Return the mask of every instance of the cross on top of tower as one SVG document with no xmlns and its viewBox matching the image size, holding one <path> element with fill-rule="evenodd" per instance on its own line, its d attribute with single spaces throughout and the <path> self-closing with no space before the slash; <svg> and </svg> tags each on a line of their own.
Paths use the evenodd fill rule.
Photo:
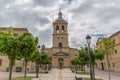
<svg viewBox="0 0 120 80">
<path fill-rule="evenodd" d="M 58 18 L 62 18 L 62 16 L 61 7 L 60 10 L 58 14 Z"/>
</svg>

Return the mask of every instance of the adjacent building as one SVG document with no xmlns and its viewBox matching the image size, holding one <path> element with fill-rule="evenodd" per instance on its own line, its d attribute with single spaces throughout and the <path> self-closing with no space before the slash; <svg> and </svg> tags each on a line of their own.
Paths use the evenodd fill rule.
<svg viewBox="0 0 120 80">
<path fill-rule="evenodd" d="M 114 50 L 112 54 L 112 56 L 111 54 L 109 61 L 110 59 L 110 70 L 113 71 L 120 71 L 120 31 L 117 32 L 109 37 L 110 38 L 115 42 L 115 45 Z M 101 61 L 97 61 L 97 65 L 98 69 L 105 70 L 107 70 L 107 64 L 105 59 Z M 96 44 L 97 48 L 102 48 L 101 39 L 102 38 L 98 38 L 97 43 Z"/>
<path fill-rule="evenodd" d="M 8 71 L 9 69 L 9 60 L 7 56 L 5 55 L 0 54 L 0 71 Z M 28 29 L 26 28 L 12 28 L 13 30 L 13 35 L 16 36 L 20 34 L 21 33 L 28 31 Z M 17 67 L 23 68 L 24 64 L 24 60 L 16 60 L 13 67 L 13 71 L 15 71 Z M 7 31 L 7 27 L 0 27 L 0 31 Z M 14 56 L 14 55 L 13 54 L 13 56 Z"/>
</svg>

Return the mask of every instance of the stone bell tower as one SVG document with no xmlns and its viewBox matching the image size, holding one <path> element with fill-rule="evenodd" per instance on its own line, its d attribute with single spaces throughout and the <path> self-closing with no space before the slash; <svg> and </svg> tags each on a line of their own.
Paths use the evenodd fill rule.
<svg viewBox="0 0 120 80">
<path fill-rule="evenodd" d="M 67 29 L 68 25 L 67 21 L 62 18 L 62 14 L 61 10 L 58 14 L 58 18 L 53 22 L 53 48 L 68 48 L 68 34 Z"/>
<path fill-rule="evenodd" d="M 63 15 L 61 11 L 59 11 L 58 16 L 58 17 L 53 23 L 53 44 L 52 48 L 49 48 L 45 49 L 45 50 L 51 58 L 51 65 L 52 67 L 61 69 L 65 68 L 69 68 L 71 65 L 71 60 L 77 55 L 79 51 L 77 49 L 71 48 L 69 47 L 68 42 L 68 29 L 67 31 L 68 26 L 68 22 L 64 19 L 63 20 Z"/>
</svg>

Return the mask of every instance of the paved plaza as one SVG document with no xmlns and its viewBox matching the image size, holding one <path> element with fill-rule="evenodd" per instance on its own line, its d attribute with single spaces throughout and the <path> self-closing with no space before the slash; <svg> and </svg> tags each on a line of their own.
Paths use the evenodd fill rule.
<svg viewBox="0 0 120 80">
<path fill-rule="evenodd" d="M 53 69 L 47 74 L 42 74 L 38 75 L 41 77 L 41 80 L 75 80 L 75 73 L 73 73 L 69 70 L 71 69 L 63 69 L 61 70 L 57 69 Z"/>
<path fill-rule="evenodd" d="M 98 76 L 104 79 L 105 80 L 109 80 L 108 72 L 106 71 L 96 70 L 95 73 L 96 71 L 96 76 Z M 111 72 L 111 80 L 120 80 L 120 72 Z"/>
<path fill-rule="evenodd" d="M 47 74 L 39 74 L 39 76 L 41 79 L 42 80 L 75 80 L 75 73 L 73 73 L 69 70 L 71 69 L 63 69 L 61 70 L 57 69 L 53 69 Z M 8 80 L 9 72 L 0 72 L 0 80 Z M 19 73 L 13 72 L 12 77 L 23 76 L 24 73 L 23 72 Z M 27 76 L 34 76 L 37 74 L 27 74 Z"/>
<path fill-rule="evenodd" d="M 47 74 L 39 74 L 39 76 L 41 79 L 42 80 L 75 80 L 75 76 L 76 74 L 71 72 L 71 70 L 69 69 L 60 69 L 62 70 L 57 69 L 53 69 Z M 97 70 L 95 71 L 96 73 L 96 77 L 101 78 L 105 79 L 103 80 L 108 80 L 108 72 L 104 71 Z M 0 72 L 0 80 L 8 80 L 9 73 L 7 72 Z M 111 72 L 111 80 L 120 80 L 120 74 L 118 73 Z M 11 76 L 15 77 L 19 76 L 23 76 L 24 73 L 23 72 L 19 73 L 13 72 L 13 75 Z M 34 76 L 37 74 L 27 74 L 27 76 Z M 79 76 L 83 76 L 85 75 L 81 75 Z M 89 78 L 89 75 L 88 76 Z"/>
</svg>

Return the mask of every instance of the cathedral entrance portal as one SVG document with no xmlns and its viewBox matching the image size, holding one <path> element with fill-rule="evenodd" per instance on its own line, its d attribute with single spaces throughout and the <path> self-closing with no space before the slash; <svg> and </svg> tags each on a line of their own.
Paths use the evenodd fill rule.
<svg viewBox="0 0 120 80">
<path fill-rule="evenodd" d="M 58 68 L 60 69 L 64 68 L 64 62 L 63 58 L 59 58 L 58 61 Z"/>
</svg>

